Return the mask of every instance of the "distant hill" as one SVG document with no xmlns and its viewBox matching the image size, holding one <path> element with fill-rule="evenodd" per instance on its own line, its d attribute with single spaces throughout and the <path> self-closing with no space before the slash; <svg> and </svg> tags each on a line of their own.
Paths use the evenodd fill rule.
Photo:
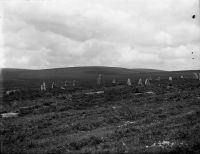
<svg viewBox="0 0 200 154">
<path fill-rule="evenodd" d="M 41 79 L 45 78 L 50 79 L 55 78 L 59 79 L 70 78 L 76 78 L 74 79 L 83 78 L 93 78 L 99 74 L 101 74 L 107 76 L 126 75 L 137 73 L 141 73 L 160 72 L 164 72 L 160 70 L 148 69 L 131 69 L 116 67 L 110 67 L 92 66 L 88 66 L 86 67 L 75 67 L 59 68 L 47 69 L 37 70 L 23 69 L 7 68 L 3 68 L 1 72 L 1 76 L 5 79 Z"/>
</svg>

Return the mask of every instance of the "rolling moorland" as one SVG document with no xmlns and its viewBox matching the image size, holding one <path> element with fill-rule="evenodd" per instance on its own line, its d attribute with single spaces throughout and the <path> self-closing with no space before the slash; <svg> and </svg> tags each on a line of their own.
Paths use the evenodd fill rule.
<svg viewBox="0 0 200 154">
<path fill-rule="evenodd" d="M 152 153 L 178 153 L 200 153 L 200 81 L 193 78 L 193 72 L 200 72 L 200 71 L 179 71 L 173 72 L 157 70 L 143 69 L 131 69 L 108 67 L 77 67 L 73 68 L 63 68 L 40 70 L 8 69 L 3 69 L 1 73 L 1 90 L 0 113 L 13 112 L 19 113 L 18 117 L 10 118 L 1 118 L 1 125 L 0 129 L 1 137 L 1 153 L 104 153 L 139 153 L 143 154 Z M 151 86 L 138 86 L 137 83 L 139 78 L 145 79 L 151 76 L 152 80 L 150 80 Z M 102 84 L 97 87 L 96 82 L 97 75 L 102 73 Z M 40 85 L 45 81 L 47 86 L 47 91 L 40 91 Z M 125 85 L 128 77 L 132 82 L 132 86 Z M 17 90 L 9 95 L 5 93 L 9 90 Z M 110 83 L 114 77 L 118 82 L 115 84 Z M 76 85 L 72 87 L 71 80 L 76 80 Z M 51 89 L 51 82 L 55 82 L 55 87 Z M 172 83 L 168 81 L 169 76 L 173 77 Z M 67 86 L 63 86 L 66 79 L 68 82 Z M 103 93 L 90 93 L 103 90 Z M 161 80 L 155 80 L 160 75 Z M 179 78 L 182 74 L 185 78 Z M 60 89 L 61 85 L 64 89 Z"/>
</svg>

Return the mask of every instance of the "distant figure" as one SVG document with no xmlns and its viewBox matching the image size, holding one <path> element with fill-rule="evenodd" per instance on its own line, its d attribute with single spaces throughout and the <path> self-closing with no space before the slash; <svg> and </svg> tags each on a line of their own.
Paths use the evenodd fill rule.
<svg viewBox="0 0 200 154">
<path fill-rule="evenodd" d="M 116 80 L 117 79 L 113 78 L 112 83 L 114 86 L 116 84 Z"/>
<path fill-rule="evenodd" d="M 53 89 L 55 84 L 54 83 L 53 81 L 51 87 Z"/>
<path fill-rule="evenodd" d="M 169 79 L 169 83 L 168 87 L 171 87 L 172 85 L 172 77 L 170 75 Z"/>
<path fill-rule="evenodd" d="M 102 76 L 103 75 L 99 74 L 97 80 L 97 85 L 101 85 Z"/>
<path fill-rule="evenodd" d="M 192 18 L 195 19 L 196 15 L 192 15 Z"/>
<path fill-rule="evenodd" d="M 148 78 L 145 80 L 145 86 L 149 86 L 148 87 L 150 86 L 150 82 Z"/>
<path fill-rule="evenodd" d="M 198 74 L 196 73 L 192 73 L 194 74 L 194 78 L 197 79 L 199 79 Z"/>
<path fill-rule="evenodd" d="M 170 75 L 169 80 L 170 81 L 172 81 L 172 77 Z"/>
<path fill-rule="evenodd" d="M 184 78 L 182 74 L 180 77 L 182 80 Z"/>
<path fill-rule="evenodd" d="M 43 90 L 46 91 L 46 84 L 47 83 L 43 82 Z"/>
<path fill-rule="evenodd" d="M 128 78 L 127 83 L 128 86 L 131 86 L 132 85 L 131 82 L 130 78 Z"/>
<path fill-rule="evenodd" d="M 67 85 L 67 79 L 64 83 L 65 88 Z"/>
<path fill-rule="evenodd" d="M 142 79 L 140 78 L 138 82 L 139 87 L 140 86 L 143 86 Z"/>
<path fill-rule="evenodd" d="M 41 91 L 46 91 L 46 85 L 44 81 L 43 84 L 41 86 Z"/>
<path fill-rule="evenodd" d="M 72 85 L 74 88 L 76 85 L 76 80 L 73 80 Z"/>
</svg>

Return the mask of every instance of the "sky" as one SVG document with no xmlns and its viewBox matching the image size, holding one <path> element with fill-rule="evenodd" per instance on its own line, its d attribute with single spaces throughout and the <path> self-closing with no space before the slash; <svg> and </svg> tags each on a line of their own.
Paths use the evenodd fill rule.
<svg viewBox="0 0 200 154">
<path fill-rule="evenodd" d="M 183 70 L 200 69 L 200 31 L 199 0 L 56 0 L 0 0 L 0 67 L 13 68 L 43 69 L 48 68 L 70 67 L 79 66 L 106 66 L 130 68 L 148 68 L 166 70 Z M 196 19 L 192 18 L 192 14 L 196 14 Z"/>
</svg>

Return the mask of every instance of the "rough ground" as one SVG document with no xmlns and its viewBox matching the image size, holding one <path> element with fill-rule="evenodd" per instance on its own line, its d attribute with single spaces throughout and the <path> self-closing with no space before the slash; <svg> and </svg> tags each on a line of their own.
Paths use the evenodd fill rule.
<svg viewBox="0 0 200 154">
<path fill-rule="evenodd" d="M 61 91 L 57 89 L 45 92 L 21 90 L 21 92 L 8 96 L 4 95 L 1 110 L 1 112 L 16 111 L 20 113 L 19 117 L 6 119 L 1 118 L 1 125 L 0 129 L 1 137 L 1 153 L 87 153 L 181 153 L 200 153 L 200 81 L 189 79 L 173 80 L 172 87 L 167 87 L 168 81 L 162 81 L 160 87 L 157 82 L 153 82 L 151 88 L 145 87 L 138 87 L 116 86 L 104 88 L 97 88 L 97 90 L 104 90 L 105 94 L 85 95 L 85 91 L 80 88 L 68 89 Z M 70 99 L 68 93 L 71 93 L 72 98 Z M 148 94 L 147 91 L 152 91 L 153 93 Z M 20 107 L 29 107 L 24 109 Z"/>
</svg>

